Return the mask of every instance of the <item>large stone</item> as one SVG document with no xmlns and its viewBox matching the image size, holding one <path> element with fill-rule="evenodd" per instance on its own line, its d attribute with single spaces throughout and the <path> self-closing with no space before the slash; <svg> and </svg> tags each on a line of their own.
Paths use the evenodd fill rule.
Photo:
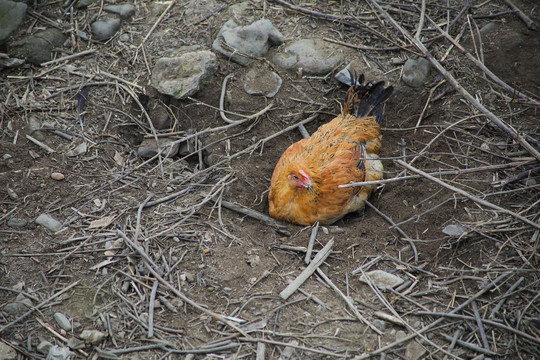
<svg viewBox="0 0 540 360">
<path fill-rule="evenodd" d="M 273 25 L 269 20 L 263 19 L 246 26 L 239 26 L 235 21 L 231 19 L 224 24 L 213 43 L 213 50 L 224 55 L 231 60 L 245 66 L 249 64 L 252 60 L 249 56 L 258 57 L 265 56 L 271 45 L 281 45 L 284 41 L 284 37 Z"/>
<path fill-rule="evenodd" d="M 283 51 L 277 54 L 273 58 L 273 62 L 282 68 L 289 70 L 297 70 L 302 69 L 303 72 L 314 74 L 325 74 L 329 72 L 343 61 L 344 57 L 341 51 L 337 47 L 326 42 L 320 39 L 301 39 L 285 47 Z"/>
<path fill-rule="evenodd" d="M 14 42 L 8 46 L 8 53 L 13 57 L 24 58 L 31 63 L 37 65 L 51 60 L 53 51 L 56 48 L 61 48 L 67 37 L 59 30 L 55 28 L 50 28 L 43 31 L 33 34 L 27 36 L 18 41 Z"/>
<path fill-rule="evenodd" d="M 16 360 L 17 358 L 17 353 L 12 347 L 7 344 L 3 343 L 5 342 L 0 342 L 0 360 Z"/>
<path fill-rule="evenodd" d="M 22 22 L 26 13 L 27 5 L 22 2 L 17 2 L 6 0 L 0 0 L 0 44 L 4 42 L 10 35 Z"/>
<path fill-rule="evenodd" d="M 404 83 L 411 87 L 415 87 L 415 88 L 423 86 L 427 81 L 430 75 L 431 65 L 429 61 L 423 57 L 419 57 L 418 60 L 408 59 L 405 63 L 403 67 L 403 72 L 402 79 Z"/>
<path fill-rule="evenodd" d="M 177 99 L 183 99 L 196 93 L 210 76 L 214 74 L 217 69 L 217 59 L 215 54 L 210 51 L 204 50 L 199 51 L 187 52 L 177 57 L 167 58 L 161 58 L 157 60 L 153 69 L 151 83 L 153 87 L 161 93 L 175 97 Z"/>
<path fill-rule="evenodd" d="M 128 18 L 134 15 L 136 9 L 134 5 L 132 4 L 126 3 L 128 4 L 118 4 L 105 6 L 103 9 L 105 11 L 116 14 L 122 18 Z"/>
</svg>

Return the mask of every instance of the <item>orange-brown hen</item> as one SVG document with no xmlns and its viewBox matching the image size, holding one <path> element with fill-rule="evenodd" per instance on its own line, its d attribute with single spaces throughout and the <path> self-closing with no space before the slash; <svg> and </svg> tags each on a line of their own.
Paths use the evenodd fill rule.
<svg viewBox="0 0 540 360">
<path fill-rule="evenodd" d="M 339 188 L 338 185 L 354 182 L 378 180 L 383 178 L 383 167 L 378 156 L 381 144 L 380 125 L 382 118 L 382 105 L 392 93 L 393 87 L 384 87 L 384 82 L 363 84 L 363 75 L 358 79 L 350 72 L 352 86 L 348 90 L 343 113 L 328 123 L 323 125 L 310 137 L 294 143 L 283 153 L 274 170 L 269 193 L 269 212 L 273 218 L 301 225 L 310 225 L 318 221 L 322 224 L 330 224 L 340 219 L 346 214 L 364 208 L 364 202 L 375 188 L 374 186 Z"/>
</svg>

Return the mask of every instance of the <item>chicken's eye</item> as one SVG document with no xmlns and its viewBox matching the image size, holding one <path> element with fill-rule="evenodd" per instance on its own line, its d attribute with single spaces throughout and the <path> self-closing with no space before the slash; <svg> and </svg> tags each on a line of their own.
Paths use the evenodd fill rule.
<svg viewBox="0 0 540 360">
<path fill-rule="evenodd" d="M 299 181 L 299 180 L 298 176 L 297 176 L 293 174 L 292 176 L 294 180 Z"/>
</svg>

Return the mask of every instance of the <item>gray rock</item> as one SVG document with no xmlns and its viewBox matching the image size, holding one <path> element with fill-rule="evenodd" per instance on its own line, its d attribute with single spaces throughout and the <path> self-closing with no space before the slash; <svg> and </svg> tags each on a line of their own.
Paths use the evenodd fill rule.
<svg viewBox="0 0 540 360">
<path fill-rule="evenodd" d="M 348 86 L 350 86 L 352 85 L 350 76 L 349 71 L 350 70 L 352 71 L 351 67 L 352 63 L 349 63 L 349 64 L 335 75 L 335 78 L 340 82 Z"/>
<path fill-rule="evenodd" d="M 20 66 L 24 64 L 26 62 L 22 59 L 12 58 L 8 56 L 10 55 L 4 54 L 0 54 L 0 71 L 4 68 L 12 68 Z"/>
<path fill-rule="evenodd" d="M 39 353 L 44 354 L 48 354 L 50 349 L 53 345 L 53 344 L 48 341 L 44 340 L 37 345 L 36 349 Z"/>
<path fill-rule="evenodd" d="M 67 347 L 62 347 L 57 345 L 53 345 L 49 350 L 47 357 L 47 360 L 67 360 L 71 359 L 76 355 Z"/>
<path fill-rule="evenodd" d="M 87 343 L 92 344 L 96 344 L 102 341 L 107 335 L 107 333 L 102 332 L 98 330 L 83 330 L 79 337 L 85 341 Z"/>
<path fill-rule="evenodd" d="M 445 227 L 442 231 L 445 234 L 451 236 L 459 236 L 463 234 L 463 233 L 467 231 L 467 228 L 463 226 L 458 224 L 459 225 L 449 225 Z"/>
<path fill-rule="evenodd" d="M 152 71 L 151 85 L 161 93 L 175 97 L 177 99 L 183 99 L 196 93 L 210 76 L 214 74 L 217 69 L 217 59 L 215 54 L 210 51 L 205 50 L 197 51 L 184 53 L 177 57 L 167 58 L 161 58 L 157 60 Z"/>
<path fill-rule="evenodd" d="M 113 36 L 120 28 L 121 20 L 117 18 L 107 17 L 96 21 L 91 24 L 91 29 L 95 39 L 99 41 L 103 41 L 107 40 Z"/>
<path fill-rule="evenodd" d="M 54 314 L 54 318 L 58 325 L 63 329 L 67 331 L 71 331 L 72 329 L 71 321 L 63 314 L 59 312 L 57 312 Z"/>
<path fill-rule="evenodd" d="M 38 140 L 42 141 L 46 140 L 43 134 L 39 129 L 43 128 L 41 123 L 36 116 L 30 114 L 28 123 L 29 129 L 31 133 L 29 134 Z"/>
<path fill-rule="evenodd" d="M 134 5 L 129 3 L 125 4 L 109 5 L 104 7 L 103 10 L 112 13 L 119 15 L 122 18 L 128 18 L 134 15 L 136 9 Z"/>
<path fill-rule="evenodd" d="M 373 283 L 380 289 L 388 289 L 393 288 L 403 283 L 404 280 L 397 276 L 381 270 L 376 270 L 365 273 Z M 363 274 L 359 280 L 363 282 L 367 282 Z"/>
<path fill-rule="evenodd" d="M 8 314 L 13 316 L 17 316 L 20 315 L 25 312 L 30 308 L 33 307 L 32 301 L 28 298 L 23 295 L 24 294 L 19 294 L 16 298 L 14 302 L 6 304 L 3 309 Z"/>
<path fill-rule="evenodd" d="M 480 30 L 481 35 L 485 35 L 494 31 L 497 27 L 496 23 L 492 22 L 489 23 L 483 26 Z"/>
<path fill-rule="evenodd" d="M 172 123 L 169 113 L 164 106 L 157 102 L 156 101 L 148 111 L 153 125 L 155 129 L 160 130 L 167 129 L 171 127 Z"/>
<path fill-rule="evenodd" d="M 77 9 L 85 8 L 87 7 L 96 1 L 97 0 L 79 0 L 76 5 Z"/>
<path fill-rule="evenodd" d="M 262 95 L 266 97 L 271 98 L 275 96 L 279 90 L 282 84 L 282 80 L 279 75 L 274 72 L 268 70 L 262 69 L 253 68 L 246 74 L 244 82 L 244 89 L 248 94 L 253 95 Z"/>
<path fill-rule="evenodd" d="M 87 149 L 87 144 L 84 142 L 79 143 L 74 149 L 70 150 L 65 153 L 67 157 L 73 157 L 81 155 L 86 153 Z"/>
<path fill-rule="evenodd" d="M 67 345 L 70 349 L 75 350 L 81 349 L 85 347 L 85 343 L 81 340 L 77 338 L 73 337 L 70 337 L 67 342 Z"/>
<path fill-rule="evenodd" d="M 158 143 L 156 143 L 155 139 L 151 138 L 149 139 L 144 139 L 142 143 L 139 145 L 138 152 L 138 156 L 145 158 L 150 158 L 154 156 L 158 153 Z M 162 148 L 161 152 L 162 156 L 169 157 L 173 157 L 178 153 L 179 147 L 179 143 L 172 145 L 174 140 L 166 138 L 162 139 L 158 139 L 159 143 L 159 148 Z"/>
<path fill-rule="evenodd" d="M 17 353 L 12 347 L 8 345 L 3 342 L 0 342 L 0 359 L 3 360 L 16 360 L 17 358 Z"/>
<path fill-rule="evenodd" d="M 396 332 L 395 336 L 395 340 L 398 341 L 399 341 L 405 338 L 406 336 L 407 338 L 407 334 L 404 331 L 400 330 Z"/>
<path fill-rule="evenodd" d="M 4 42 L 11 34 L 15 30 L 19 27 L 23 20 L 26 12 L 27 6 L 24 2 L 17 2 L 6 0 L 0 0 L 0 44 Z"/>
<path fill-rule="evenodd" d="M 62 224 L 58 221 L 47 214 L 41 214 L 36 218 L 35 222 L 40 225 L 41 225 L 54 232 L 61 230 L 62 226 Z"/>
<path fill-rule="evenodd" d="M 284 37 L 273 25 L 269 20 L 263 19 L 246 26 L 240 26 L 232 19 L 226 22 L 220 30 L 212 46 L 213 50 L 240 64 L 246 66 L 253 60 L 239 53 L 241 53 L 256 57 L 260 57 L 265 56 L 271 45 L 281 45 L 284 41 Z M 225 48 L 222 43 L 226 44 Z"/>
<path fill-rule="evenodd" d="M 386 330 L 387 326 L 387 323 L 385 321 L 376 319 L 377 320 L 374 320 L 372 324 L 377 328 L 382 331 Z"/>
<path fill-rule="evenodd" d="M 422 57 L 419 57 L 418 60 L 410 59 L 407 60 L 404 65 L 402 78 L 403 82 L 407 85 L 415 88 L 423 86 L 427 81 L 429 77 L 431 66 L 430 62 L 426 59 Z"/>
<path fill-rule="evenodd" d="M 8 195 L 12 200 L 17 201 L 19 200 L 19 197 L 17 193 L 12 189 L 8 186 L 6 186 L 6 188 Z"/>
<path fill-rule="evenodd" d="M 425 353 L 427 352 L 425 348 L 416 341 L 411 341 L 406 347 L 405 358 L 408 360 L 417 360 L 422 359 Z"/>
<path fill-rule="evenodd" d="M 127 42 L 130 41 L 130 35 L 128 33 L 124 33 L 119 36 L 119 40 L 123 42 Z"/>
<path fill-rule="evenodd" d="M 27 220 L 18 218 L 10 218 L 7 223 L 8 227 L 12 227 L 21 228 L 26 226 L 27 224 Z"/>
<path fill-rule="evenodd" d="M 273 57 L 273 62 L 282 68 L 289 70 L 297 70 L 302 69 L 303 72 L 322 75 L 327 73 L 337 66 L 343 61 L 344 57 L 337 47 L 320 39 L 303 39 L 292 43 L 283 49 L 284 50 Z"/>
<path fill-rule="evenodd" d="M 38 65 L 44 62 L 50 61 L 52 58 L 53 49 L 62 47 L 66 37 L 61 31 L 55 28 L 51 28 L 29 35 L 19 40 L 8 45 L 8 53 L 13 57 L 26 59 L 29 62 L 33 64 Z"/>
</svg>

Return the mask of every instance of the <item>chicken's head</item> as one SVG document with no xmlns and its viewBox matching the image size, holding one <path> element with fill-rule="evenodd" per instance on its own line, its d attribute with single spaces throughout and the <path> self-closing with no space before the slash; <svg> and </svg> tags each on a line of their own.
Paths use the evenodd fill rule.
<svg viewBox="0 0 540 360">
<path fill-rule="evenodd" d="M 287 177 L 289 185 L 299 191 L 306 190 L 313 192 L 313 187 L 312 183 L 311 178 L 307 172 L 302 169 L 297 170 L 291 170 Z"/>
</svg>

